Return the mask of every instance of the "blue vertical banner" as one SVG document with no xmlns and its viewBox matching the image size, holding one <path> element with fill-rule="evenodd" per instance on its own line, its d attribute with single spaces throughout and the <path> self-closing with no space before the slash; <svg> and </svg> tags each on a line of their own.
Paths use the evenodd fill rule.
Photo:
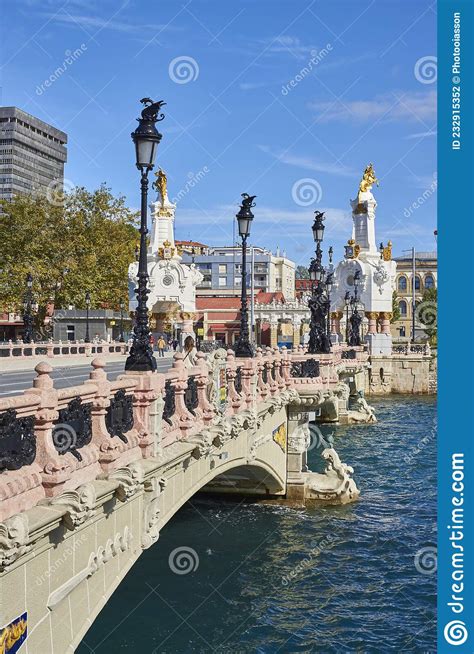
<svg viewBox="0 0 474 654">
<path fill-rule="evenodd" d="M 474 246 L 473 198 L 474 194 L 473 137 L 474 104 L 473 99 L 474 67 L 474 0 L 439 0 L 438 5 L 438 248 L 439 255 L 438 362 L 439 430 L 438 435 L 438 650 L 440 654 L 452 652 L 474 653 L 474 574 L 473 569 L 474 547 L 474 475 L 473 446 L 474 436 L 473 413 L 474 401 L 473 378 L 474 374 L 473 339 L 474 318 L 473 285 L 474 255 L 470 248 Z"/>
</svg>

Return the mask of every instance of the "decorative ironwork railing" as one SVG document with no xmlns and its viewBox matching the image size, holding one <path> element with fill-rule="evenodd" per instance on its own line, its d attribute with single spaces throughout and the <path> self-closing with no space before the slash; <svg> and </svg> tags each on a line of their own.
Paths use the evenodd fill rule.
<svg viewBox="0 0 474 654">
<path fill-rule="evenodd" d="M 186 407 L 191 414 L 195 416 L 196 415 L 195 410 L 198 406 L 199 402 L 197 389 L 197 385 L 195 376 L 189 376 L 187 382 L 187 387 L 185 391 L 184 399 Z"/>
<path fill-rule="evenodd" d="M 34 461 L 36 454 L 36 438 L 34 432 L 34 416 L 29 416 L 18 418 L 17 413 L 14 409 L 9 409 L 0 415 L 0 471 L 7 470 L 17 470 L 24 466 L 29 465 Z"/>
<path fill-rule="evenodd" d="M 357 358 L 357 354 L 356 350 L 350 349 L 352 350 L 343 350 L 341 354 L 341 358 L 344 359 L 352 360 Z"/>
<path fill-rule="evenodd" d="M 241 394 L 242 392 L 242 368 L 240 365 L 236 370 L 236 374 L 234 382 L 234 387 L 237 393 Z"/>
<path fill-rule="evenodd" d="M 164 405 L 163 412 L 162 416 L 164 421 L 167 422 L 171 427 L 173 423 L 171 419 L 174 414 L 176 410 L 175 393 L 175 388 L 170 379 L 165 382 L 165 388 Z"/>
<path fill-rule="evenodd" d="M 117 437 L 125 443 L 129 443 L 125 434 L 131 430 L 134 424 L 133 407 L 133 395 L 127 395 L 124 389 L 119 389 L 114 395 L 107 410 L 105 421 L 107 430 L 112 437 Z"/>
<path fill-rule="evenodd" d="M 69 452 L 79 461 L 82 461 L 82 456 L 78 450 L 91 442 L 92 436 L 92 429 L 91 408 L 91 404 L 82 404 L 81 397 L 76 397 L 69 402 L 67 406 L 58 412 L 58 419 L 55 421 L 52 433 L 52 438 L 54 446 L 59 454 L 63 455 Z"/>
<path fill-rule="evenodd" d="M 292 363 L 290 373 L 292 377 L 299 378 L 315 378 L 320 376 L 320 364 L 318 360 L 312 359 L 308 359 Z"/>
</svg>

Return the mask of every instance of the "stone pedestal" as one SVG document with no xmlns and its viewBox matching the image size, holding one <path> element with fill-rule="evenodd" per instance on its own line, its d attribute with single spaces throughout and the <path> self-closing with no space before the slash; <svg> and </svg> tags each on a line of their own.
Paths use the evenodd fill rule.
<svg viewBox="0 0 474 654">
<path fill-rule="evenodd" d="M 385 355 L 389 356 L 392 351 L 392 338 L 390 334 L 384 333 L 367 333 L 365 340 L 368 347 L 369 354 L 380 355 Z"/>
</svg>

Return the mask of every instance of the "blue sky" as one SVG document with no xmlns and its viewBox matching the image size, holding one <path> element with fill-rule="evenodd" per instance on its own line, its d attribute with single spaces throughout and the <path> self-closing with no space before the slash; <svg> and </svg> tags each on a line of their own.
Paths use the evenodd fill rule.
<svg viewBox="0 0 474 654">
<path fill-rule="evenodd" d="M 69 134 L 67 183 L 92 189 L 106 181 L 115 193 L 124 193 L 131 207 L 139 207 L 138 177 L 130 135 L 140 111 L 139 99 L 146 96 L 167 101 L 157 162 L 167 172 L 170 197 L 179 197 L 175 237 L 219 245 L 232 242 L 235 216 L 241 191 L 258 195 L 251 242 L 274 249 L 278 246 L 298 263 L 307 264 L 314 248 L 311 236 L 312 212 L 316 209 L 327 211 L 325 250 L 331 243 L 340 257 L 352 227 L 349 200 L 355 197 L 364 166 L 372 161 L 381 184 L 373 190 L 378 203 L 376 228 L 378 240 L 393 240 L 395 254 L 413 246 L 418 250 L 433 250 L 436 215 L 436 6 L 435 2 L 382 0 L 320 2 L 309 0 L 200 0 L 159 2 L 103 0 L 3 0 L 1 105 L 15 105 L 63 129 Z"/>
</svg>

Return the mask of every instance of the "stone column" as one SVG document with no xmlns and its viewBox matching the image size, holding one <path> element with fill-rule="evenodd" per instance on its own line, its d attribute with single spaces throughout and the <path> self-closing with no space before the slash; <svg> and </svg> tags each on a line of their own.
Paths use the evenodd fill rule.
<svg viewBox="0 0 474 654">
<path fill-rule="evenodd" d="M 289 405 L 288 410 L 288 443 L 287 466 L 287 499 L 304 503 L 305 493 L 305 481 L 302 473 L 307 470 L 307 449 L 310 441 L 310 437 L 308 423 L 308 413 L 303 411 L 298 407 Z"/>
<path fill-rule="evenodd" d="M 159 333 L 165 333 L 165 326 L 167 315 L 164 311 L 159 313 L 155 314 L 150 322 L 151 331 L 155 331 Z M 154 316 L 155 320 L 152 320 Z"/>
<path fill-rule="evenodd" d="M 380 312 L 381 328 L 383 334 L 391 335 L 390 324 L 390 320 L 392 316 L 392 312 Z"/>
<path fill-rule="evenodd" d="M 270 321 L 270 347 L 277 347 L 278 341 L 278 319 L 272 317 Z"/>
<path fill-rule="evenodd" d="M 183 332 L 185 332 L 191 334 L 193 334 L 193 326 L 194 314 L 189 312 L 184 312 L 182 313 L 181 314 L 181 318 L 183 322 L 183 328 L 182 326 Z"/>
<path fill-rule="evenodd" d="M 378 316 L 377 312 L 365 312 L 365 314 L 368 320 L 368 329 L 367 334 L 376 334 L 377 332 L 377 316 Z"/>
<path fill-rule="evenodd" d="M 295 348 L 300 345 L 301 341 L 301 319 L 299 316 L 295 316 L 293 324 L 293 347 Z"/>
</svg>

